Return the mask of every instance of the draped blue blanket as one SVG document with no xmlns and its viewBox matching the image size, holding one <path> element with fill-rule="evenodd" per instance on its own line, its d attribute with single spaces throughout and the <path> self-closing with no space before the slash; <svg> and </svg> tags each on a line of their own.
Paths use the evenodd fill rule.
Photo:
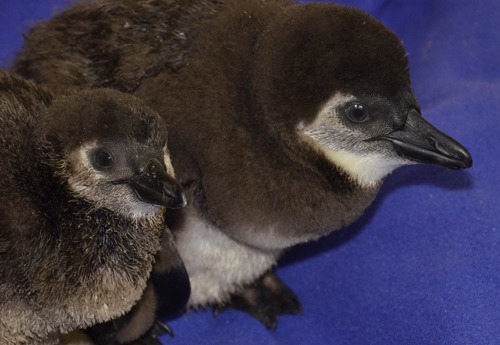
<svg viewBox="0 0 500 345">
<path fill-rule="evenodd" d="M 381 344 L 500 344 L 500 23 L 500 1 L 494 0 L 341 0 L 342 3 L 364 9 L 382 21 L 401 37 L 409 53 L 414 90 L 428 120 L 466 146 L 474 157 L 474 167 L 467 171 L 448 171 L 428 166 L 412 166 L 399 169 L 388 177 L 378 198 L 362 218 L 353 225 L 317 242 L 296 247 L 283 258 L 277 270 L 280 277 L 296 292 L 303 304 L 303 315 L 281 317 L 276 332 L 269 332 L 254 319 L 238 311 L 227 311 L 214 318 L 209 310 L 189 313 L 169 322 L 176 334 L 175 339 L 161 338 L 165 344 Z M 65 0 L 1 0 L 0 5 L 0 66 L 8 67 L 22 43 L 22 34 L 34 22 L 64 8 L 72 1 Z"/>
</svg>

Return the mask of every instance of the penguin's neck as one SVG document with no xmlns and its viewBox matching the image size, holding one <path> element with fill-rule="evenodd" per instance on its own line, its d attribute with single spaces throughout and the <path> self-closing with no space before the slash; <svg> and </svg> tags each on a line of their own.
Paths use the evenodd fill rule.
<svg viewBox="0 0 500 345">
<path fill-rule="evenodd" d="M 107 209 L 97 209 L 83 200 L 67 198 L 66 208 L 60 208 L 52 211 L 46 215 L 50 223 L 45 223 L 45 228 L 42 235 L 45 241 L 43 257 L 47 260 L 61 263 L 57 265 L 51 265 L 52 271 L 47 270 L 47 274 L 61 279 L 66 284 L 68 289 L 77 289 L 79 281 L 83 279 L 95 281 L 105 278 L 111 284 L 120 284 L 120 279 L 126 279 L 131 281 L 135 284 L 144 280 L 145 273 L 150 271 L 154 256 L 160 248 L 160 237 L 162 230 L 163 218 L 144 220 L 138 220 L 122 217 Z M 64 207 L 62 203 L 57 207 Z"/>
<path fill-rule="evenodd" d="M 376 181 L 371 180 L 368 182 L 363 177 L 355 176 L 341 164 L 320 152 L 313 147 L 305 146 L 301 140 L 296 141 L 304 148 L 303 155 L 303 159 L 310 164 L 310 168 L 314 169 L 310 174 L 310 178 L 315 180 L 308 191 L 313 195 L 322 195 L 321 200 L 318 199 L 318 203 L 322 206 L 317 207 L 315 214 L 311 215 L 311 219 L 315 219 L 320 225 L 324 219 L 323 225 L 324 229 L 333 230 L 350 224 L 358 219 L 375 198 L 379 190 L 382 183 L 382 177 Z"/>
<path fill-rule="evenodd" d="M 40 292 L 35 296 L 41 304 L 54 308 L 62 315 L 64 329 L 64 322 L 71 326 L 72 316 L 79 315 L 81 326 L 89 326 L 97 321 L 104 321 L 117 317 L 130 308 L 141 296 L 152 268 L 154 257 L 160 248 L 159 228 L 155 230 L 144 223 L 121 217 L 106 209 L 92 209 L 84 200 L 71 200 L 70 205 L 58 218 L 56 227 L 48 230 L 54 233 L 47 234 L 43 248 L 45 252 L 40 258 L 35 276 L 37 281 L 48 282 L 41 285 Z"/>
</svg>

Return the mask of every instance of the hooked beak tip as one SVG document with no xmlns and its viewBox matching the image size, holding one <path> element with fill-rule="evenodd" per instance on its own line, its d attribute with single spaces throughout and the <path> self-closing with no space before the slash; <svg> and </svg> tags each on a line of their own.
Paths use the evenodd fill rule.
<svg viewBox="0 0 500 345">
<path fill-rule="evenodd" d="M 186 196 L 182 189 L 179 188 L 175 193 L 175 195 L 169 196 L 170 200 L 167 206 L 168 208 L 173 209 L 182 208 L 186 206 L 187 205 L 187 201 Z"/>
<path fill-rule="evenodd" d="M 157 160 L 151 160 L 148 164 L 143 172 L 129 181 L 129 184 L 135 192 L 137 197 L 141 200 L 148 203 L 160 205 L 172 209 L 177 208 L 181 208 L 187 205 L 186 195 L 185 194 L 182 187 L 174 178 L 167 174 L 166 169 Z"/>
<path fill-rule="evenodd" d="M 455 169 L 463 169 L 472 167 L 473 162 L 471 154 L 464 148 L 463 150 L 459 150 L 456 154 L 455 156 L 460 165 Z"/>
<path fill-rule="evenodd" d="M 398 155 L 406 159 L 417 162 L 434 164 L 446 168 L 455 170 L 469 168 L 472 166 L 472 157 L 468 150 L 456 140 L 443 133 L 428 122 L 415 111 L 410 111 L 405 126 L 401 129 L 377 138 L 389 141 Z"/>
</svg>

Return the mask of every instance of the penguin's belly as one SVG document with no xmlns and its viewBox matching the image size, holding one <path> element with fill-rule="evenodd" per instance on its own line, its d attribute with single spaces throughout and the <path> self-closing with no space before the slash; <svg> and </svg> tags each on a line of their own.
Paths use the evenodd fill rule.
<svg viewBox="0 0 500 345">
<path fill-rule="evenodd" d="M 241 287 L 255 280 L 275 264 L 281 251 L 277 250 L 271 251 L 250 247 L 235 241 L 226 235 L 220 230 L 200 217 L 190 206 L 186 213 L 186 217 L 182 227 L 176 236 L 177 247 L 185 265 L 190 278 L 191 288 L 191 295 L 188 305 L 194 308 L 211 304 L 221 304 L 227 301 L 232 293 L 238 292 Z"/>
</svg>

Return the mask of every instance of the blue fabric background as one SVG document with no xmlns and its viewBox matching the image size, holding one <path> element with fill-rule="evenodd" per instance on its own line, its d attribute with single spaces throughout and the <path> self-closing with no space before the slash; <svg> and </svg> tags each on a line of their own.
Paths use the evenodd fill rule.
<svg viewBox="0 0 500 345">
<path fill-rule="evenodd" d="M 227 311 L 214 318 L 209 310 L 192 312 L 170 322 L 176 333 L 175 339 L 163 338 L 165 344 L 381 344 L 500 344 L 500 94 L 500 3 L 496 0 L 343 0 L 339 2 L 366 10 L 394 30 L 404 42 L 410 56 L 414 90 L 422 106 L 424 117 L 469 148 L 474 158 L 474 167 L 466 172 L 447 171 L 427 166 L 413 166 L 400 169 L 388 177 L 377 200 L 357 223 L 317 242 L 296 247 L 281 261 L 277 272 L 296 292 L 303 304 L 303 316 L 282 316 L 275 332 L 266 331 L 257 321 L 238 311 Z M 22 34 L 34 21 L 48 17 L 71 2 L 67 0 L 2 0 L 0 4 L 0 64 L 6 68 L 22 43 Z"/>
</svg>

